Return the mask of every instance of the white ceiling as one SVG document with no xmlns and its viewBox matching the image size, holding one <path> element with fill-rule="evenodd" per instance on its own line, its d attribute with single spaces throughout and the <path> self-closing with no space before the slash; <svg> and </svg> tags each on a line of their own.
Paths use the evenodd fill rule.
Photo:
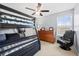
<svg viewBox="0 0 79 59">
<path fill-rule="evenodd" d="M 41 13 L 45 16 L 49 15 L 55 13 L 56 13 L 70 9 L 75 7 L 76 3 L 42 3 L 42 9 L 47 9 L 51 11 L 49 12 L 45 13 Z M 26 9 L 24 8 L 26 7 L 30 7 L 28 8 L 36 9 L 34 8 L 38 5 L 35 3 L 2 3 L 2 4 L 10 7 L 20 11 L 27 14 L 31 15 L 31 14 L 34 12 Z"/>
</svg>

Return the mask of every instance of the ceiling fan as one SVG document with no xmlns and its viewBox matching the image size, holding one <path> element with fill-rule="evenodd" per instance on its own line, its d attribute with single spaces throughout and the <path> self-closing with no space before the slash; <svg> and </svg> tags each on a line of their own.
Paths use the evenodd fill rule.
<svg viewBox="0 0 79 59">
<path fill-rule="evenodd" d="M 43 16 L 42 12 L 49 12 L 49 10 L 41 10 L 42 4 L 40 3 L 38 3 L 36 7 L 36 9 L 31 9 L 33 8 L 26 7 L 26 9 L 33 11 L 35 12 L 33 13 L 32 14 L 32 15 L 39 14 L 37 15 Z"/>
</svg>

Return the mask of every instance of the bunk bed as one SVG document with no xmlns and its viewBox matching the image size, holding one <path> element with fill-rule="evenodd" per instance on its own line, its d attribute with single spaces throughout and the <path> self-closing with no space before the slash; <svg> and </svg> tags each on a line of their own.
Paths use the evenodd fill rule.
<svg viewBox="0 0 79 59">
<path fill-rule="evenodd" d="M 14 29 L 15 27 L 18 31 L 18 33 L 13 33 L 9 34 L 5 33 L 7 34 L 0 34 L 0 56 L 32 56 L 33 55 L 40 50 L 40 40 L 39 42 L 37 31 L 35 25 L 35 17 L 29 15 L 21 12 L 14 9 L 1 4 L 0 5 L 0 29 L 4 29 L 9 28 Z M 22 28 L 26 29 L 29 28 L 33 28 L 35 30 L 36 34 L 29 36 L 25 36 L 25 35 L 21 37 L 20 34 L 25 34 L 25 30 L 21 30 Z M 7 11 L 9 12 L 6 12 Z"/>
</svg>

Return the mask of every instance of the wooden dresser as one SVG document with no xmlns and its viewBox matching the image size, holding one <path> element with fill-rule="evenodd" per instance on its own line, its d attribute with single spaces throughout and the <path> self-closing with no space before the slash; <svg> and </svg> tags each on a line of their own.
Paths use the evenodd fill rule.
<svg viewBox="0 0 79 59">
<path fill-rule="evenodd" d="M 45 28 L 42 28 L 38 31 L 39 39 L 45 41 L 52 43 L 56 42 L 55 41 L 54 30 L 51 26 L 49 29 L 50 30 L 45 30 Z"/>
</svg>

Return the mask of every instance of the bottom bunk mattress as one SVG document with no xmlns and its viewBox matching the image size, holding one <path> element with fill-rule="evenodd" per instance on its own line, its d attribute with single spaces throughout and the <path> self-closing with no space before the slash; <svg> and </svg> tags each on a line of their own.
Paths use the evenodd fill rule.
<svg viewBox="0 0 79 59">
<path fill-rule="evenodd" d="M 11 38 L 8 43 L 8 41 L 4 42 L 1 46 L 0 44 L 0 56 L 33 56 L 36 52 L 40 50 L 40 42 L 37 37 L 33 36 L 29 36 L 29 37 L 20 38 L 17 40 L 11 41 L 10 42 Z"/>
</svg>

